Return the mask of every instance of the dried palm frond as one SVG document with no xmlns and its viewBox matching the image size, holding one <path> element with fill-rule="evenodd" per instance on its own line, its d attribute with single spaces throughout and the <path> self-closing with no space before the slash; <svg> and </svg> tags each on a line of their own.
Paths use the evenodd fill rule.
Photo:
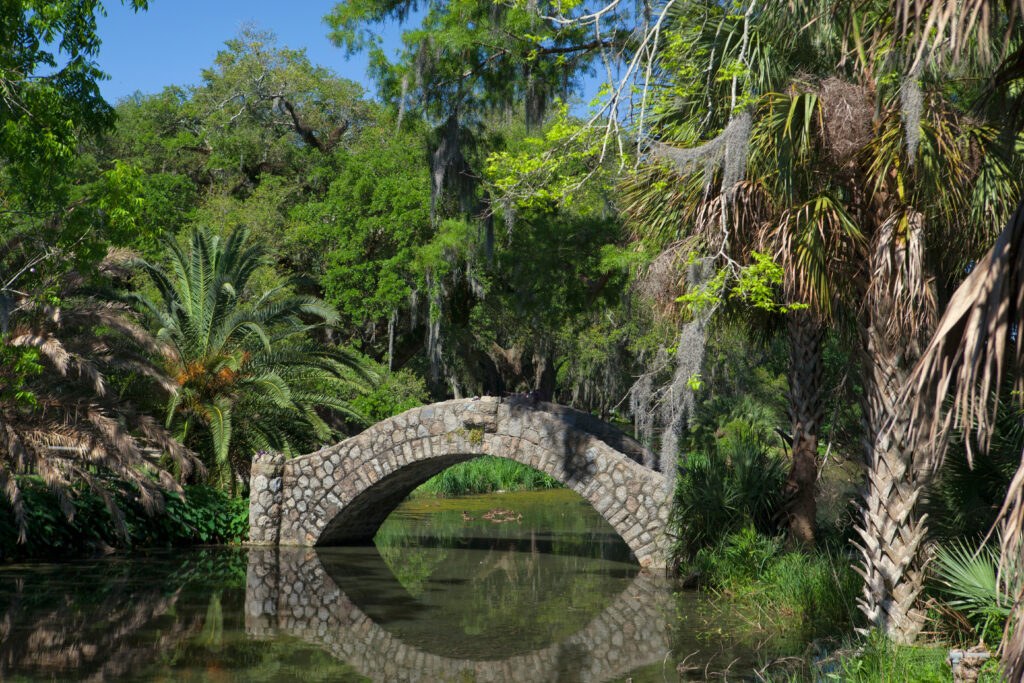
<svg viewBox="0 0 1024 683">
<path fill-rule="evenodd" d="M 163 508 L 162 490 L 182 490 L 165 468 L 168 463 L 184 474 L 201 467 L 192 452 L 186 449 L 148 415 L 142 415 L 107 387 L 107 373 L 122 369 L 139 378 L 148 377 L 170 393 L 177 387 L 147 356 L 164 348 L 130 317 L 133 313 L 126 305 L 83 292 L 86 278 L 73 274 L 54 280 L 59 307 L 10 288 L 6 291 L 12 304 L 1 344 L 16 351 L 31 351 L 37 359 L 35 374 L 0 365 L 0 486 L 13 511 L 21 542 L 26 540 L 28 519 L 16 476 L 30 473 L 41 477 L 69 519 L 74 513 L 74 486 L 84 484 L 104 499 L 121 535 L 128 535 L 123 516 L 103 479 L 110 474 L 133 486 L 140 504 L 150 513 Z M 9 272 L 17 272 L 19 260 L 26 257 L 7 242 L 0 254 L 0 267 Z M 99 270 L 101 274 L 114 272 L 104 261 Z M 3 391 L 6 385 L 20 385 L 20 391 Z"/>
<path fill-rule="evenodd" d="M 1021 333 L 1024 328 L 1024 205 L 1023 201 L 994 244 L 955 292 L 931 342 L 917 364 L 902 400 L 910 407 L 912 425 L 919 425 L 912 434 L 915 442 L 933 444 L 943 453 L 952 429 L 971 431 L 981 451 L 987 450 L 995 424 L 997 403 L 991 399 L 1003 378 L 1015 369 L 1014 393 L 1024 401 L 1024 340 Z M 999 515 L 1003 536 L 1002 555 L 1004 568 L 1014 566 L 1011 559 L 1019 559 L 1022 551 L 1020 540 L 1024 534 L 1024 456 L 1023 452 L 1021 464 L 1011 483 Z M 1024 607 L 1018 594 L 1013 619 L 1008 623 L 1004 659 L 1005 672 L 1011 680 L 1020 680 L 1024 673 Z M 940 402 L 952 392 L 952 407 L 934 420 L 930 417 L 940 411 Z M 967 455 L 969 464 L 976 457 L 967 439 Z"/>
<path fill-rule="evenodd" d="M 890 345 L 916 344 L 921 331 L 934 329 L 937 307 L 932 283 L 925 275 L 924 217 L 920 212 L 907 208 L 891 215 L 881 223 L 875 231 L 872 263 L 875 271 L 872 275 L 866 305 L 884 325 L 884 331 Z M 920 352 L 920 347 L 911 350 L 915 358 Z"/>
<path fill-rule="evenodd" d="M 1021 115 L 1024 92 L 1010 86 L 1024 78 L 1024 43 L 1020 40 L 1024 27 L 1024 0 L 891 0 L 891 8 L 895 19 L 889 32 L 907 41 L 907 74 L 915 73 L 936 55 L 949 55 L 955 60 L 963 61 L 972 60 L 985 67 L 991 77 L 987 85 L 985 99 L 1004 101 L 1007 128 L 1019 131 L 1024 121 Z"/>
<path fill-rule="evenodd" d="M 983 56 L 989 56 L 992 50 L 991 37 L 1002 29 L 1008 36 L 1024 16 L 1024 0 L 892 0 L 893 8 L 897 25 L 904 35 L 910 36 L 916 40 L 915 60 L 919 60 L 926 49 L 947 50 L 959 56 L 976 41 Z"/>
<path fill-rule="evenodd" d="M 686 240 L 672 243 L 650 262 L 634 284 L 634 288 L 640 296 L 654 303 L 663 314 L 668 314 L 675 306 L 676 300 L 683 289 L 686 273 L 685 264 L 691 249 Z"/>
<path fill-rule="evenodd" d="M 854 281 L 859 269 L 866 240 L 855 220 L 840 202 L 830 195 L 823 194 L 800 205 L 783 211 L 776 223 L 766 225 L 759 239 L 760 248 L 769 252 L 775 262 L 782 266 L 786 277 L 786 288 L 791 299 L 809 304 L 817 316 L 824 320 L 831 319 L 834 305 L 842 300 L 850 300 L 849 284 Z"/>
<path fill-rule="evenodd" d="M 936 410 L 938 400 L 954 391 L 954 404 L 928 434 L 916 434 L 917 439 L 943 444 L 953 428 L 973 430 L 980 447 L 985 450 L 994 425 L 996 404 L 989 399 L 1010 366 L 1022 367 L 1024 363 L 1024 347 L 1019 331 L 1024 320 L 1024 203 L 1022 203 L 988 252 L 981 258 L 967 277 L 954 293 L 932 339 L 914 370 L 906 397 L 914 418 Z M 1013 390 L 1019 393 L 1024 386 L 1024 379 L 1019 374 Z M 968 441 L 968 459 L 974 458 Z"/>
</svg>

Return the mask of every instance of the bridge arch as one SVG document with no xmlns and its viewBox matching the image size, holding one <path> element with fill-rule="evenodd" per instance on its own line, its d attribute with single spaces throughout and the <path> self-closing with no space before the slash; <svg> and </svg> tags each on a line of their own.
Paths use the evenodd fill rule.
<svg viewBox="0 0 1024 683">
<path fill-rule="evenodd" d="M 253 463 L 250 496 L 250 543 L 308 546 L 369 542 L 385 518 L 415 487 L 450 466 L 484 454 L 512 459 L 550 475 L 582 496 L 604 517 L 628 545 L 642 566 L 665 567 L 668 543 L 664 533 L 668 515 L 668 498 L 664 476 L 643 464 L 651 458 L 638 443 L 593 416 L 561 406 L 522 400 L 504 401 L 489 397 L 448 401 L 414 409 L 375 424 L 361 434 L 313 453 L 286 461 L 280 456 L 265 456 Z"/>
</svg>

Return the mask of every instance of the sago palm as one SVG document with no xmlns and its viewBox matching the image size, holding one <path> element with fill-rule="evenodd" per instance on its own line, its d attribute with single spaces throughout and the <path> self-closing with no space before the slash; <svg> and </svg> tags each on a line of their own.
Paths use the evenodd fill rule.
<svg viewBox="0 0 1024 683">
<path fill-rule="evenodd" d="M 168 242 L 169 271 L 148 261 L 139 263 L 156 289 L 156 297 L 132 296 L 140 309 L 146 312 L 153 334 L 164 344 L 166 369 L 178 388 L 167 405 L 166 422 L 178 437 L 206 458 L 218 483 L 233 488 L 238 475 L 247 472 L 253 453 L 273 450 L 292 456 L 336 435 L 317 410 L 333 411 L 359 419 L 357 413 L 339 396 L 354 383 L 363 387 L 369 379 L 356 359 L 345 351 L 315 341 L 309 333 L 336 320 L 336 313 L 318 298 L 288 293 L 284 285 L 257 292 L 249 292 L 252 276 L 265 261 L 262 247 L 248 243 L 244 229 L 222 237 L 205 228 L 192 231 L 186 249 L 173 241 Z"/>
</svg>

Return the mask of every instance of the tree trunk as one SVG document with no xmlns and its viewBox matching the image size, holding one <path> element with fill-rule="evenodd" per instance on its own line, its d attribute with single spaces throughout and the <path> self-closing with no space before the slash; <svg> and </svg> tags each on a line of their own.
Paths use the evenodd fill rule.
<svg viewBox="0 0 1024 683">
<path fill-rule="evenodd" d="M 911 643 L 921 630 L 925 614 L 914 606 L 922 589 L 924 564 L 920 556 L 921 546 L 927 531 L 926 517 L 916 515 L 916 506 L 925 485 L 923 458 L 915 462 L 914 452 L 906 446 L 905 436 L 909 425 L 906 415 L 897 413 L 898 395 L 910 373 L 912 365 L 902 352 L 890 346 L 875 326 L 868 330 L 868 358 L 866 370 L 865 452 L 867 472 L 861 523 L 857 530 L 864 542 L 860 547 L 864 569 L 857 569 L 864 579 L 863 597 L 857 600 L 870 625 L 879 628 L 898 643 Z"/>
<path fill-rule="evenodd" d="M 807 311 L 797 311 L 789 314 L 788 322 L 790 345 L 789 368 L 789 409 L 792 431 L 792 463 L 786 483 L 786 511 L 790 532 L 795 540 L 807 546 L 814 545 L 816 525 L 816 508 L 815 489 L 817 477 L 817 453 L 820 427 L 823 413 L 821 390 L 823 369 L 822 354 L 822 325 Z"/>
<path fill-rule="evenodd" d="M 868 268 L 873 277 L 866 298 L 861 328 L 864 342 L 864 402 L 866 483 L 859 533 L 863 568 L 857 568 L 866 583 L 858 604 L 870 623 L 898 643 L 911 643 L 921 630 L 925 614 L 914 606 L 923 586 L 925 560 L 920 550 L 927 531 L 926 515 L 919 516 L 916 508 L 931 471 L 932 460 L 924 445 L 916 451 L 908 445 L 909 411 L 899 405 L 900 396 L 934 326 L 934 296 L 923 271 L 923 215 L 912 211 L 902 224 L 897 213 L 884 221 L 876 230 L 874 251 Z"/>
</svg>

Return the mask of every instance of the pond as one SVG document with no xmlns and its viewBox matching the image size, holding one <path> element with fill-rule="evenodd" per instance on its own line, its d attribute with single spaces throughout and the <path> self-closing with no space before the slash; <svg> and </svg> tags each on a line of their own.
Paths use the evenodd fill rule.
<svg viewBox="0 0 1024 683">
<path fill-rule="evenodd" d="M 0 566 L 0 680 L 89 680 L 514 681 L 660 681 L 680 678 L 698 680 L 727 669 L 732 680 L 746 679 L 775 646 L 764 647 L 696 592 L 677 593 L 662 572 L 641 571 L 612 529 L 586 502 L 567 489 L 405 502 L 385 523 L 371 547 L 272 550 L 236 548 L 152 551 L 63 563 L 36 563 Z"/>
</svg>

